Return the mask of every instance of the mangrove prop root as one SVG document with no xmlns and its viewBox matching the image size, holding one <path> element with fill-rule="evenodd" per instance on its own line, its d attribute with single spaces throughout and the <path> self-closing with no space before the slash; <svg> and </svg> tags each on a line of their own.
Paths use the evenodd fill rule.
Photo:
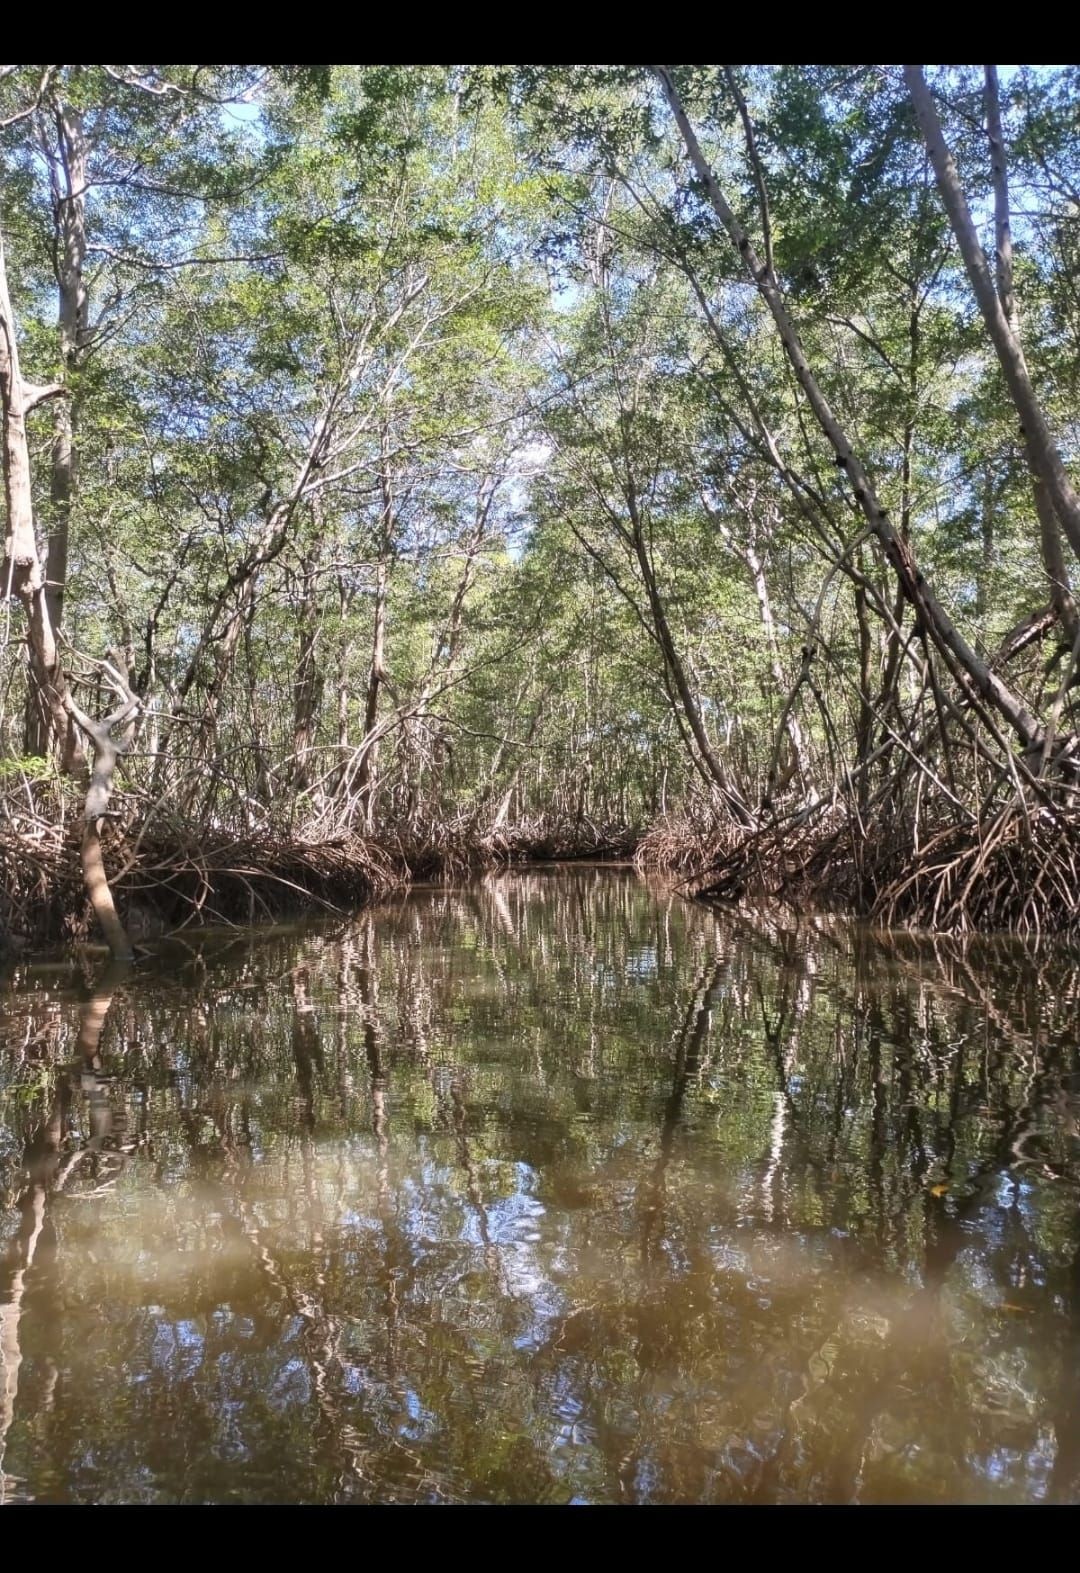
<svg viewBox="0 0 1080 1573">
<path fill-rule="evenodd" d="M 845 804 L 830 805 L 808 822 L 791 819 L 743 834 L 727 826 L 711 832 L 676 822 L 654 826 L 641 841 L 636 855 L 640 867 L 675 877 L 684 893 L 721 902 L 768 901 L 854 913 L 884 926 L 962 933 L 1008 931 L 1024 935 L 1080 933 L 1080 813 L 1052 812 L 1016 801 L 973 823 L 920 826 L 905 818 L 862 826 Z"/>
<path fill-rule="evenodd" d="M 411 880 L 452 881 L 514 862 L 542 859 L 630 857 L 636 838 L 626 831 L 546 821 L 505 829 L 496 835 L 478 835 L 462 827 L 410 832 L 374 839 L 348 835 L 315 843 L 263 835 L 236 835 L 195 826 L 128 833 L 115 821 L 85 821 L 80 839 L 78 821 L 63 830 L 46 806 L 39 817 L 27 812 L 0 822 L 0 950 L 90 939 L 96 919 L 113 952 L 124 955 L 128 933 L 135 942 L 175 929 L 208 924 L 249 924 L 306 911 L 345 912 L 404 888 Z"/>
</svg>

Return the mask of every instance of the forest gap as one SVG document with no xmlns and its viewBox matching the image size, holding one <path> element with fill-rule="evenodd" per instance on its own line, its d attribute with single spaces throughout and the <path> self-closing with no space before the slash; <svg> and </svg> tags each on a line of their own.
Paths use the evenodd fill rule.
<svg viewBox="0 0 1080 1573">
<path fill-rule="evenodd" d="M 0 1502 L 687 1502 L 1074 1501 L 1080 1500 L 1080 1090 L 1075 1029 L 1080 970 L 1067 950 L 893 935 L 843 921 L 703 908 L 623 868 L 579 866 L 505 872 L 453 888 L 419 888 L 343 922 L 183 937 L 136 966 L 21 965 L 5 979 L 0 1034 Z"/>
</svg>

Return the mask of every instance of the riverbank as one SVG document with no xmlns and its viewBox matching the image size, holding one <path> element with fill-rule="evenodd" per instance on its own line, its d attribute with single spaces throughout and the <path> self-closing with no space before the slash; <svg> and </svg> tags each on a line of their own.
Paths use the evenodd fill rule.
<svg viewBox="0 0 1080 1573">
<path fill-rule="evenodd" d="M 1023 936 L 1080 934 L 1080 813 L 1053 806 L 1034 808 L 1018 800 L 984 818 L 934 816 L 861 819 L 856 808 L 842 803 L 822 804 L 774 818 L 750 829 L 666 819 L 651 827 L 640 840 L 635 857 L 639 867 L 675 878 L 686 895 L 721 903 L 766 899 L 796 908 L 840 912 L 885 926 L 949 933 L 1011 933 Z"/>
<path fill-rule="evenodd" d="M 139 832 L 110 823 L 101 836 L 105 866 L 120 916 L 135 944 L 183 928 L 273 921 L 307 912 L 351 911 L 416 882 L 446 883 L 510 864 L 630 859 L 643 871 L 662 875 L 690 898 L 721 904 L 760 901 L 863 918 L 885 927 L 948 933 L 1080 934 L 1080 816 L 1013 810 L 986 822 L 876 821 L 867 825 L 841 803 L 776 818 L 749 829 L 699 820 L 661 819 L 642 833 L 624 827 L 542 820 L 480 833 L 461 826 L 368 836 L 346 835 L 321 839 L 196 827 L 157 827 Z M 19 952 L 94 938 L 95 925 L 80 866 L 78 820 L 63 828 L 39 820 L 0 828 L 0 950 Z"/>
<path fill-rule="evenodd" d="M 117 909 L 131 939 L 136 943 L 184 927 L 269 921 L 307 911 L 341 912 L 361 907 L 411 883 L 452 881 L 504 864 L 632 857 L 637 839 L 635 833 L 610 827 L 536 822 L 480 835 L 453 830 L 369 837 L 350 835 L 318 840 L 187 827 L 134 832 L 107 825 L 102 836 L 103 857 Z M 31 828 L 0 827 L 0 950 L 20 951 L 92 939 L 95 926 L 79 860 L 80 823 L 62 828 L 34 820 Z"/>
</svg>

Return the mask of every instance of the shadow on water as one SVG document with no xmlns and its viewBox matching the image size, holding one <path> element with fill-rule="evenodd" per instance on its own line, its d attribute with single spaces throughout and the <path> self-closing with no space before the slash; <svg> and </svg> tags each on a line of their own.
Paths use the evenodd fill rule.
<svg viewBox="0 0 1080 1573">
<path fill-rule="evenodd" d="M 511 873 L 456 890 L 422 890 L 334 929 L 236 934 L 169 948 L 132 970 L 23 969 L 7 980 L 0 1034 L 0 1501 L 1075 1501 L 1080 1499 L 1080 1070 L 1075 1030 L 1080 967 L 1066 952 L 919 942 L 822 920 L 709 911 L 677 901 L 623 869 L 573 868 Z"/>
</svg>

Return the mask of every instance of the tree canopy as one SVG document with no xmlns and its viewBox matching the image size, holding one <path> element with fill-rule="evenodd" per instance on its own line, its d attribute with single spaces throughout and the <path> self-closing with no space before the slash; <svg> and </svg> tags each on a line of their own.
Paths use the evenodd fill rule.
<svg viewBox="0 0 1080 1573">
<path fill-rule="evenodd" d="M 1080 340 L 1080 81 L 1076 67 L 724 66 L 142 66 L 0 67 L 0 353 L 6 514 L 4 647 L 0 655 L 0 792 L 7 927 L 17 930 L 36 886 L 11 871 L 48 838 L 59 867 L 67 824 L 79 821 L 85 889 L 112 947 L 121 953 L 139 848 L 229 835 L 279 845 L 581 847 L 634 843 L 721 893 L 814 891 L 886 917 L 952 927 L 1076 924 L 1080 502 L 1073 489 Z"/>
</svg>

